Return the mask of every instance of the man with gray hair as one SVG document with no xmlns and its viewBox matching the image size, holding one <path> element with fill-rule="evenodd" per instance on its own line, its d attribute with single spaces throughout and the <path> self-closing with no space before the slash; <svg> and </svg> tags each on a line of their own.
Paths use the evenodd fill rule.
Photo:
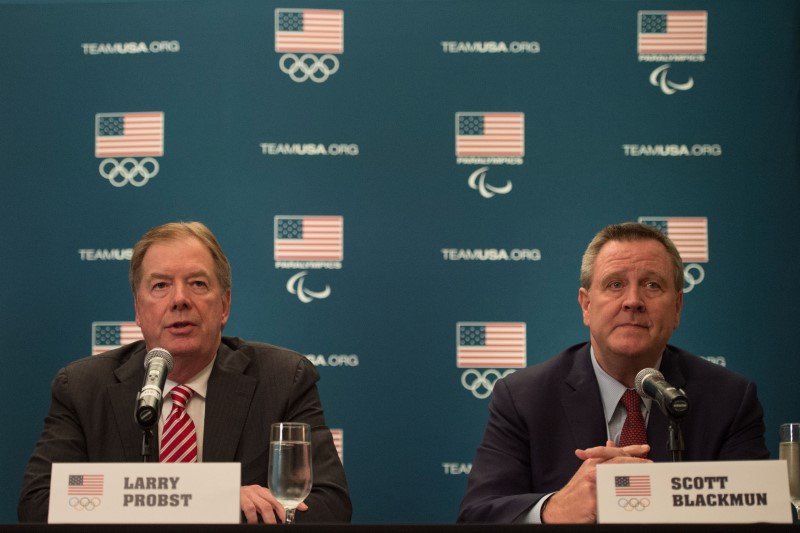
<svg viewBox="0 0 800 533">
<path fill-rule="evenodd" d="M 635 377 L 644 368 L 658 369 L 670 384 L 685 391 L 692 407 L 681 422 L 686 436 L 684 459 L 688 461 L 768 459 L 764 438 L 763 410 L 752 381 L 667 343 L 679 325 L 683 301 L 683 267 L 679 253 L 669 238 L 654 228 L 637 222 L 609 225 L 595 236 L 583 256 L 578 299 L 590 341 L 575 345 L 547 361 L 516 372 L 496 383 L 490 405 L 488 425 L 474 460 L 458 520 L 469 523 L 595 523 L 597 518 L 596 465 L 603 463 L 629 463 L 670 460 L 666 448 L 669 421 L 666 416 L 633 390 Z"/>
<path fill-rule="evenodd" d="M 145 340 L 70 363 L 59 371 L 52 384 L 52 402 L 41 434 L 25 471 L 17 513 L 21 522 L 47 522 L 51 463 L 142 461 L 142 431 L 134 417 L 136 399 L 145 375 L 145 355 L 156 346 L 170 353 L 174 362 L 164 387 L 164 407 L 158 423 L 158 433 L 164 438 L 171 423 L 170 407 L 178 405 L 185 439 L 161 439 L 160 462 L 237 462 L 241 464 L 240 502 L 243 519 L 249 523 L 285 521 L 286 511 L 267 487 L 271 422 L 300 422 L 310 424 L 314 483 L 310 494 L 298 508 L 297 522 L 349 522 L 352 511 L 344 471 L 326 423 L 316 384 L 320 376 L 312 364 L 300 354 L 268 344 L 221 336 L 231 309 L 231 267 L 213 233 L 200 222 L 162 224 L 146 233 L 134 247 L 129 276 L 134 298 L 136 320 Z M 171 442 L 186 442 L 185 447 L 172 447 Z"/>
</svg>

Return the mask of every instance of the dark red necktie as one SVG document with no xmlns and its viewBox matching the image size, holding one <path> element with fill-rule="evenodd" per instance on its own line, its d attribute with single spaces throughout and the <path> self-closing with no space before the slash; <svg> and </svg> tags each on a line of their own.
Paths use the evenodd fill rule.
<svg viewBox="0 0 800 533">
<path fill-rule="evenodd" d="M 173 402 L 172 409 L 164 425 L 162 435 L 160 455 L 160 462 L 197 462 L 197 439 L 195 425 L 186 411 L 186 406 L 193 392 L 190 388 L 183 385 L 178 385 L 170 392 Z"/>
<path fill-rule="evenodd" d="M 647 435 L 645 423 L 641 413 L 641 399 L 638 393 L 633 389 L 627 389 L 622 397 L 622 401 L 628 413 L 621 432 L 619 444 L 620 447 L 637 444 L 648 444 L 647 439 Z"/>
</svg>

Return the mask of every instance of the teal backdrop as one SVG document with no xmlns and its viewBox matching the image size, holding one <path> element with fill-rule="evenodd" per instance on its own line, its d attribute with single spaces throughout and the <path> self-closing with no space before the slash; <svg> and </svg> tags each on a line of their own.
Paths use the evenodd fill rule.
<svg viewBox="0 0 800 533">
<path fill-rule="evenodd" d="M 453 523 L 487 416 L 488 396 L 496 378 L 521 366 L 535 364 L 588 337 L 577 302 L 580 257 L 592 235 L 607 223 L 642 219 L 680 240 L 688 279 L 682 321 L 671 342 L 753 379 L 765 408 L 766 440 L 776 459 L 778 424 L 800 420 L 800 357 L 794 301 L 800 255 L 795 229 L 800 207 L 800 4 L 795 0 L 355 0 L 292 2 L 265 0 L 0 2 L 0 194 L 2 388 L 0 406 L 3 423 L 0 522 L 15 522 L 19 482 L 50 402 L 49 385 L 57 370 L 68 362 L 135 338 L 133 305 L 127 277 L 130 248 L 147 229 L 170 220 L 201 220 L 217 234 L 233 266 L 233 308 L 226 334 L 287 346 L 309 356 L 321 372 L 320 388 L 329 424 L 335 429 L 351 489 L 355 523 Z M 488 331 L 508 322 L 518 340 L 506 359 L 489 340 L 476 361 L 462 331 Z"/>
</svg>

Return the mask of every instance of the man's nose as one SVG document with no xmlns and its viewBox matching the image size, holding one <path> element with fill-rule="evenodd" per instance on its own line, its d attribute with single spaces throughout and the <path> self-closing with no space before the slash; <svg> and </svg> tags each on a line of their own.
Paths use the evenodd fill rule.
<svg viewBox="0 0 800 533">
<path fill-rule="evenodd" d="M 172 305 L 173 309 L 178 309 L 188 307 L 190 304 L 190 300 L 188 297 L 188 287 L 181 283 L 176 283 L 174 286 L 173 301 Z"/>
<path fill-rule="evenodd" d="M 645 304 L 641 294 L 641 287 L 634 285 L 630 285 L 626 291 L 624 298 L 623 305 L 626 310 L 639 312 L 644 311 Z"/>
</svg>

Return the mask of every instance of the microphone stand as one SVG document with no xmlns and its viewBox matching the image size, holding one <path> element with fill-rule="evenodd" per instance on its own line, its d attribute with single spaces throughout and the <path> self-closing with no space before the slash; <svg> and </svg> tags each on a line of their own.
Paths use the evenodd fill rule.
<svg viewBox="0 0 800 533">
<path fill-rule="evenodd" d="M 142 427 L 142 443 L 141 450 L 142 462 L 146 463 L 149 462 L 158 462 L 158 461 L 155 455 L 155 451 L 153 433 L 152 427 Z"/>
<path fill-rule="evenodd" d="M 140 452 L 142 458 L 142 462 L 146 463 L 151 462 L 159 462 L 158 452 L 157 431 L 158 416 L 145 416 L 148 412 L 142 413 L 136 412 L 135 417 L 136 421 L 142 431 L 142 442 Z M 161 406 L 160 402 L 155 412 L 159 414 Z"/>
<path fill-rule="evenodd" d="M 639 371 L 635 380 L 636 391 L 641 397 L 648 398 L 654 401 L 668 421 L 668 430 L 667 451 L 671 454 L 672 462 L 682 462 L 685 448 L 683 435 L 679 421 L 689 412 L 689 402 L 684 390 L 670 386 L 664 379 L 664 375 L 652 368 L 646 368 Z"/>
<path fill-rule="evenodd" d="M 669 422 L 668 435 L 667 449 L 671 454 L 672 462 L 683 462 L 683 452 L 685 448 L 683 436 L 679 419 L 673 416 L 668 415 Z"/>
</svg>

